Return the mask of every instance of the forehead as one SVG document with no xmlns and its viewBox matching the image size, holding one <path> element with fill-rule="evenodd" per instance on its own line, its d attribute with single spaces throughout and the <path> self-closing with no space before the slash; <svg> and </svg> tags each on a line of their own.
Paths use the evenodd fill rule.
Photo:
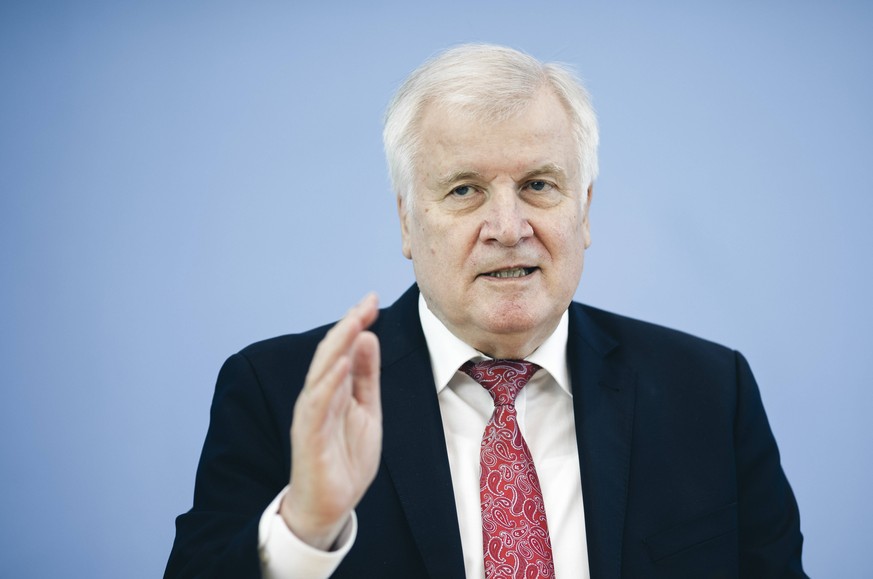
<svg viewBox="0 0 873 579">
<path fill-rule="evenodd" d="M 416 164 L 420 178 L 428 180 L 440 178 L 446 174 L 467 171 L 482 173 L 507 172 L 525 172 L 534 167 L 549 165 L 563 167 L 571 174 L 577 173 L 576 163 L 577 149 L 571 128 L 570 118 L 562 103 L 550 91 L 542 91 L 516 114 L 504 119 L 482 118 L 465 110 L 454 110 L 431 104 L 424 111 L 420 121 L 420 153 Z"/>
</svg>

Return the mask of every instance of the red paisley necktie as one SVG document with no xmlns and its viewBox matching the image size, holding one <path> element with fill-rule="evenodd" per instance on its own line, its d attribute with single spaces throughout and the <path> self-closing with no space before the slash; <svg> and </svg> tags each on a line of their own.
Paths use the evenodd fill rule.
<svg viewBox="0 0 873 579">
<path fill-rule="evenodd" d="M 534 364 L 517 360 L 489 360 L 477 363 L 467 362 L 460 368 L 489 391 L 495 403 L 495 410 L 486 426 L 481 446 L 480 461 L 481 467 L 480 486 L 485 574 L 488 579 L 507 578 L 554 578 L 552 552 L 541 488 L 531 454 L 519 428 L 514 404 L 517 394 L 540 367 Z"/>
</svg>

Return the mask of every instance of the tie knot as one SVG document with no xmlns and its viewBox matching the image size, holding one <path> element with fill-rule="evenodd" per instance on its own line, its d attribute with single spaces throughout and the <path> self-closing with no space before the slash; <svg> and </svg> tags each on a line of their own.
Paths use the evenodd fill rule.
<svg viewBox="0 0 873 579">
<path fill-rule="evenodd" d="M 504 359 L 500 360 L 488 360 L 475 363 L 468 361 L 460 369 L 467 374 L 486 389 L 492 397 L 496 406 L 513 404 L 518 393 L 527 383 L 534 374 L 541 367 L 528 361 Z"/>
</svg>

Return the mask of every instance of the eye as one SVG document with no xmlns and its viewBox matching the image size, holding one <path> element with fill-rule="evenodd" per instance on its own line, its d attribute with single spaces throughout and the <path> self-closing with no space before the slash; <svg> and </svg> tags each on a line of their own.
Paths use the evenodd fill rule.
<svg viewBox="0 0 873 579">
<path fill-rule="evenodd" d="M 549 182 L 541 180 L 536 180 L 528 183 L 528 187 L 533 190 L 537 192 L 541 192 L 549 190 L 553 186 Z"/>
<path fill-rule="evenodd" d="M 463 185 L 453 188 L 450 194 L 459 197 L 464 197 L 469 195 L 475 191 L 472 186 L 466 185 Z"/>
</svg>

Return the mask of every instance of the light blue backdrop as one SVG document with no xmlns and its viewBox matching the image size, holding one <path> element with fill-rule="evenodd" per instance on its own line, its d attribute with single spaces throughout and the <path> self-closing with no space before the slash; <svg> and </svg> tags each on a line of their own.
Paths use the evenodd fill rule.
<svg viewBox="0 0 873 579">
<path fill-rule="evenodd" d="M 548 2 L 320 3 L 318 8 L 279 2 L 36 2 L 0 5 L 0 389 L 0 570 L 8 577 L 157 577 L 173 542 L 173 517 L 190 506 L 195 467 L 205 431 L 215 375 L 224 358 L 254 340 L 331 321 L 371 288 L 390 303 L 412 282 L 412 270 L 400 253 L 398 229 L 381 153 L 380 118 L 387 100 L 403 76 L 435 51 L 452 44 L 477 40 L 511 44 L 544 59 L 574 63 L 593 94 L 602 124 L 602 171 L 592 209 L 593 239 L 578 299 L 698 334 L 743 350 L 753 366 L 801 508 L 807 570 L 816 577 L 869 577 L 873 524 L 871 458 L 871 247 L 873 119 L 873 9 L 863 2 L 667 3 Z"/>
</svg>

